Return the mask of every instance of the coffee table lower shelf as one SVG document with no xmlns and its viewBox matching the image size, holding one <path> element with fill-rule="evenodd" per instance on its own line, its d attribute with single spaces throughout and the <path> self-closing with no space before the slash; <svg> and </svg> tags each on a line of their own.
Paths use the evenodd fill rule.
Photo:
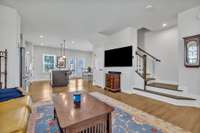
<svg viewBox="0 0 200 133">
<path fill-rule="evenodd" d="M 83 121 L 80 122 L 68 127 L 61 127 L 59 123 L 59 121 L 56 116 L 56 111 L 54 108 L 54 113 L 55 119 L 57 119 L 60 129 L 62 133 L 112 133 L 112 122 L 111 113 L 108 113 L 100 116 L 94 117 L 94 118 Z"/>
</svg>

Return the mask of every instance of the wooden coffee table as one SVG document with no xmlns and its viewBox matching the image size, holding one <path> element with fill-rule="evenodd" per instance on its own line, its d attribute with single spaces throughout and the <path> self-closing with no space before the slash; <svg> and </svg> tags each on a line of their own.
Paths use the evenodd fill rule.
<svg viewBox="0 0 200 133">
<path fill-rule="evenodd" d="M 114 109 L 110 106 L 102 102 L 90 95 L 85 92 L 82 92 L 81 97 L 81 103 L 80 108 L 75 108 L 75 106 L 73 102 L 73 93 L 66 93 L 54 94 L 53 97 L 55 118 L 57 118 L 60 127 L 63 133 L 112 133 L 112 124 L 111 113 Z"/>
</svg>

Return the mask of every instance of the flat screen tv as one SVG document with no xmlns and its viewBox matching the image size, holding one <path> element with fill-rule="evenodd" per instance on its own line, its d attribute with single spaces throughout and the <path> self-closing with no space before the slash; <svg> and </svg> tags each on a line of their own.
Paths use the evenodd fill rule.
<svg viewBox="0 0 200 133">
<path fill-rule="evenodd" d="M 105 67 L 128 67 L 132 66 L 132 46 L 127 46 L 129 47 L 124 47 L 115 49 L 107 50 L 105 52 L 105 60 L 104 60 L 105 62 L 104 63 Z"/>
</svg>

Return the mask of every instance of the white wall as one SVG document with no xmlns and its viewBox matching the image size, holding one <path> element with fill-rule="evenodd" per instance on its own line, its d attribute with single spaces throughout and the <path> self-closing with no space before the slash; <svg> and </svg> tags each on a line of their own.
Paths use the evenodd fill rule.
<svg viewBox="0 0 200 133">
<path fill-rule="evenodd" d="M 200 34 L 200 19 L 197 18 L 198 14 L 200 14 L 200 6 L 195 8 L 194 8 L 181 13 L 178 16 L 178 21 L 179 39 L 179 83 L 181 88 L 188 91 L 189 94 L 198 95 L 200 95 L 200 68 L 188 68 L 184 66 L 184 44 L 183 37 L 185 37 Z"/>
<path fill-rule="evenodd" d="M 137 38 L 138 43 L 137 41 L 139 47 L 144 49 L 145 45 L 144 47 L 145 43 L 145 33 L 149 30 L 145 29 L 141 28 L 143 29 L 138 29 L 137 33 L 138 35 L 138 40 Z"/>
<path fill-rule="evenodd" d="M 37 46 L 33 46 L 33 75 L 32 79 L 35 81 L 42 80 L 49 80 L 49 73 L 47 73 L 43 72 L 43 54 L 48 54 L 58 56 L 60 55 L 60 50 L 59 48 L 45 47 Z M 66 50 L 66 57 L 68 58 L 72 57 L 83 58 L 85 59 L 86 63 L 85 67 L 92 66 L 92 53 L 90 52 L 75 50 Z"/>
<path fill-rule="evenodd" d="M 93 69 L 93 84 L 99 86 L 103 88 L 104 86 L 105 88 L 105 79 L 104 64 L 104 47 L 102 44 L 102 47 L 95 47 L 93 53 L 94 51 L 93 57 L 94 55 L 93 66 L 94 66 Z"/>
<path fill-rule="evenodd" d="M 0 50 L 8 49 L 8 87 L 19 86 L 19 52 L 18 48 L 20 33 L 20 17 L 17 12 L 17 11 L 11 8 L 3 6 L 0 5 Z"/>
<path fill-rule="evenodd" d="M 155 66 L 154 70 L 156 79 L 157 80 L 161 82 L 172 83 L 178 83 L 178 28 L 176 27 L 173 27 L 159 31 L 152 32 L 150 31 L 145 33 L 144 39 L 145 44 L 144 46 L 145 50 L 157 58 L 161 60 L 161 62 L 155 62 Z"/>
<path fill-rule="evenodd" d="M 93 44 L 98 44 L 95 49 L 94 51 L 95 59 L 99 61 L 95 62 L 97 64 L 96 67 L 103 68 L 103 70 L 101 71 L 97 71 L 97 73 L 102 73 L 100 74 L 94 74 L 94 84 L 101 85 L 99 86 L 105 87 L 105 82 L 104 84 L 105 77 L 105 73 L 107 73 L 109 71 L 117 71 L 121 72 L 121 88 L 123 92 L 127 92 L 130 93 L 134 86 L 135 71 L 134 64 L 135 66 L 135 61 L 133 58 L 133 66 L 131 67 L 104 67 L 104 51 L 110 49 L 118 48 L 132 45 L 133 47 L 133 56 L 134 56 L 136 48 L 137 48 L 137 30 L 133 28 L 129 27 L 109 36 L 99 39 L 95 39 L 98 40 L 97 42 L 93 41 Z M 98 83 L 98 81 L 103 81 L 100 83 Z M 103 75 L 104 76 L 99 76 L 99 75 Z"/>
<path fill-rule="evenodd" d="M 108 36 L 103 35 L 99 33 L 98 33 L 94 35 L 90 38 L 90 42 L 94 45 L 93 52 L 93 85 L 95 85 L 99 86 L 103 88 L 105 87 L 105 80 L 104 63 L 104 54 L 105 48 L 104 48 L 105 46 L 110 44 L 110 42 Z"/>
<path fill-rule="evenodd" d="M 135 29 L 130 27 L 125 29 L 110 36 L 109 37 L 109 38 L 111 42 L 110 44 L 105 46 L 105 50 L 116 48 L 133 45 L 133 55 L 134 57 L 137 46 L 137 29 Z M 134 87 L 135 71 L 134 65 L 135 66 L 134 58 L 133 60 L 133 66 L 131 67 L 107 67 L 105 68 L 105 72 L 112 71 L 117 71 L 121 72 L 121 87 L 122 91 L 126 92 L 130 92 Z"/>
</svg>

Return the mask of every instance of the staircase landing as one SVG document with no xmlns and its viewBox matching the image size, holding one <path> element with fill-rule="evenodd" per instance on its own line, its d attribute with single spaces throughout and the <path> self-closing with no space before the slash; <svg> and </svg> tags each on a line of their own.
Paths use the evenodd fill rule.
<svg viewBox="0 0 200 133">
<path fill-rule="evenodd" d="M 178 85 L 173 84 L 169 84 L 165 83 L 153 82 L 155 83 L 149 83 L 147 86 L 155 87 L 158 88 L 171 90 L 176 91 L 181 91 L 183 90 L 178 90 Z"/>
</svg>

